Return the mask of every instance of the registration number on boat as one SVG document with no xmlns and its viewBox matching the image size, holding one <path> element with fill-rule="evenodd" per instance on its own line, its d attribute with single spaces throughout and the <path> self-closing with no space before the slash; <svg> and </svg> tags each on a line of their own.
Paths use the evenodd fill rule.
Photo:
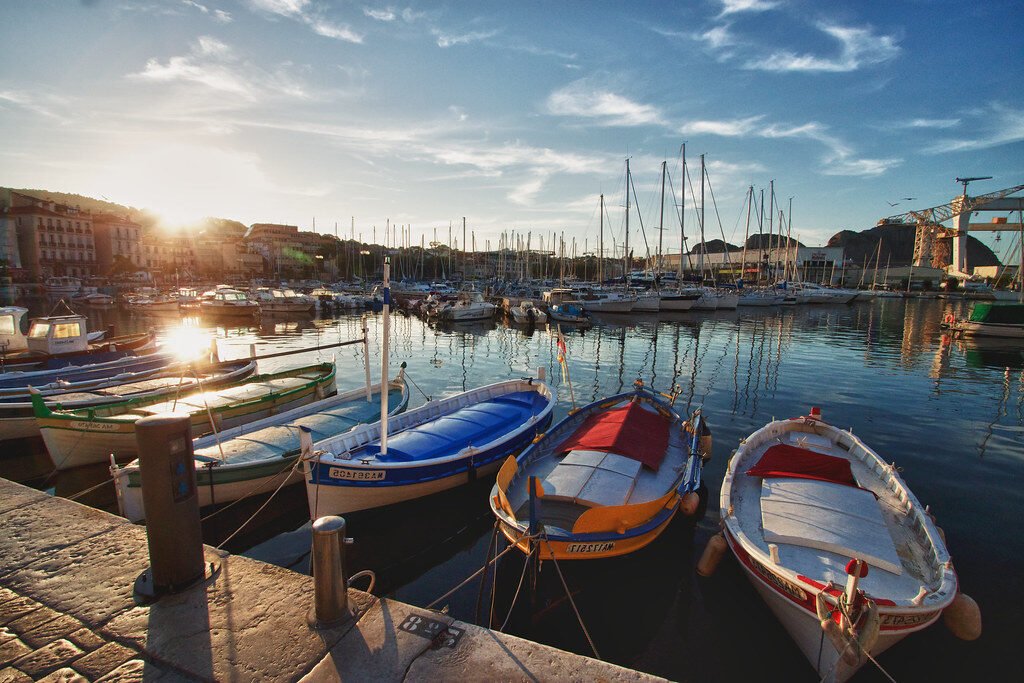
<svg viewBox="0 0 1024 683">
<path fill-rule="evenodd" d="M 356 470 L 332 467 L 329 470 L 329 476 L 334 479 L 365 481 L 376 481 L 385 479 L 386 472 L 382 470 Z"/>
<path fill-rule="evenodd" d="M 593 553 L 610 551 L 615 547 L 615 542 L 596 542 L 594 543 L 571 543 L 566 546 L 566 553 Z"/>
<path fill-rule="evenodd" d="M 89 422 L 90 421 L 72 421 L 70 427 L 79 431 L 102 432 L 115 432 L 120 430 L 121 425 L 117 423 Z"/>
</svg>

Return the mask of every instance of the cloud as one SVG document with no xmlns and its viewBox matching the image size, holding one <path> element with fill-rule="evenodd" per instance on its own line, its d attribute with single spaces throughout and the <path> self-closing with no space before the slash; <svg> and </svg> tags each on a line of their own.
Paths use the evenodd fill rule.
<svg viewBox="0 0 1024 683">
<path fill-rule="evenodd" d="M 446 33 L 440 29 L 433 29 L 432 33 L 437 39 L 437 46 L 443 48 L 483 41 L 493 37 L 499 33 L 497 30 L 469 32 L 461 34 L 452 34 Z"/>
<path fill-rule="evenodd" d="M 852 72 L 864 66 L 886 62 L 896 57 L 901 52 L 894 36 L 888 35 L 875 35 L 871 29 L 867 28 L 844 27 L 832 24 L 820 23 L 816 27 L 839 42 L 840 46 L 839 56 L 829 58 L 806 54 L 798 54 L 788 51 L 779 51 L 764 57 L 750 59 L 743 65 L 744 69 L 780 72 Z"/>
<path fill-rule="evenodd" d="M 910 120 L 895 122 L 888 127 L 894 129 L 946 129 L 958 126 L 961 122 L 960 118 L 942 119 L 915 118 Z"/>
<path fill-rule="evenodd" d="M 222 23 L 229 23 L 233 21 L 231 14 L 226 11 L 217 8 L 214 12 L 214 18 L 218 21 Z"/>
<path fill-rule="evenodd" d="M 978 136 L 970 138 L 949 138 L 940 140 L 923 151 L 929 154 L 934 154 L 985 149 L 1024 141 L 1024 110 L 1014 109 L 1000 103 L 992 103 L 985 107 L 967 113 L 978 120 L 970 129 L 980 131 Z"/>
<path fill-rule="evenodd" d="M 762 114 L 741 119 L 716 121 L 706 120 L 688 122 L 681 127 L 680 132 L 684 134 L 697 134 L 704 133 L 728 137 L 746 136 L 754 132 L 763 118 Z"/>
<path fill-rule="evenodd" d="M 200 36 L 185 55 L 171 57 L 164 63 L 155 58 L 149 59 L 142 71 L 128 75 L 128 79 L 158 83 L 188 83 L 199 84 L 212 91 L 236 96 L 246 101 L 253 102 L 282 94 L 298 98 L 309 97 L 302 86 L 291 74 L 286 73 L 286 65 L 273 74 L 246 62 L 241 61 L 227 44 L 211 36 Z"/>
<path fill-rule="evenodd" d="M 10 90 L 0 90 L 0 110 L 6 104 L 15 106 L 38 115 L 64 122 L 66 118 L 55 111 L 53 107 L 66 104 L 66 100 L 54 96 L 42 97 L 22 91 Z"/>
<path fill-rule="evenodd" d="M 356 44 L 361 44 L 364 37 L 346 24 L 339 24 L 325 19 L 317 8 L 308 0 L 248 0 L 250 5 L 254 10 L 295 20 L 305 24 L 317 34 L 326 37 Z"/>
<path fill-rule="evenodd" d="M 744 12 L 763 12 L 773 9 L 782 3 L 770 0 L 720 0 L 723 7 L 719 17 Z"/>
<path fill-rule="evenodd" d="M 736 40 L 730 32 L 730 24 L 724 24 L 712 28 L 702 33 L 694 35 L 695 39 L 706 44 L 710 48 L 716 50 L 732 46 L 736 44 Z"/>
<path fill-rule="evenodd" d="M 662 125 L 664 121 L 660 110 L 654 106 L 638 103 L 618 94 L 591 86 L 585 78 L 570 84 L 550 94 L 546 102 L 547 111 L 551 114 L 559 116 L 570 116 L 591 119 L 595 119 L 597 124 L 603 126 L 625 126 Z"/>
<path fill-rule="evenodd" d="M 363 11 L 364 15 L 372 19 L 384 22 L 390 22 L 395 20 L 397 16 L 393 9 L 389 8 L 383 9 L 376 9 L 367 7 L 363 7 Z"/>
</svg>

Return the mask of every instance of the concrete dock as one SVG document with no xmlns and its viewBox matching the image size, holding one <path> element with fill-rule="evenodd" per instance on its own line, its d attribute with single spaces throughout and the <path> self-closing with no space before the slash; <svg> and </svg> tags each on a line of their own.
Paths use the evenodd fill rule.
<svg viewBox="0 0 1024 683">
<path fill-rule="evenodd" d="M 207 547 L 207 554 L 220 568 L 209 582 L 143 607 L 134 604 L 133 582 L 149 563 L 145 529 L 114 515 L 0 479 L 0 683 L 36 680 L 61 681 L 181 680 L 186 681 L 496 680 L 511 681 L 656 681 L 655 677 L 451 619 L 445 615 L 353 590 L 348 591 L 352 618 L 332 629 L 316 630 L 306 624 L 313 593 L 312 577 Z"/>
</svg>

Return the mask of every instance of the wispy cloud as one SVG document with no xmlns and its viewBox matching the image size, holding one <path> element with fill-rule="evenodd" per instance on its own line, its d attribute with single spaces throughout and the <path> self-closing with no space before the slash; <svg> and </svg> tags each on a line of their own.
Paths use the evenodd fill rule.
<svg viewBox="0 0 1024 683">
<path fill-rule="evenodd" d="M 551 93 L 546 102 L 547 111 L 551 114 L 559 116 L 568 116 L 589 119 L 602 126 L 628 126 L 661 125 L 665 122 L 658 107 L 636 102 L 616 93 L 593 86 L 587 79 L 582 79 Z"/>
<path fill-rule="evenodd" d="M 694 121 L 686 123 L 681 127 L 680 132 L 684 134 L 699 134 L 703 133 L 728 137 L 746 136 L 755 132 L 763 118 L 762 114 L 741 119 L 723 120 L 719 121 L 707 120 Z"/>
<path fill-rule="evenodd" d="M 219 9 L 215 9 L 213 13 L 216 20 L 222 23 L 231 23 L 233 19 L 230 13 L 226 11 Z"/>
<path fill-rule="evenodd" d="M 17 90 L 0 90 L 0 110 L 9 104 L 41 116 L 55 120 L 64 121 L 65 117 L 57 112 L 55 108 L 67 103 L 66 100 L 53 96 L 40 97 L 39 95 Z"/>
<path fill-rule="evenodd" d="M 447 32 L 436 28 L 431 31 L 437 40 L 437 45 L 443 48 L 483 41 L 498 35 L 499 30 L 479 31 L 474 31 L 457 34 Z"/>
<path fill-rule="evenodd" d="M 797 54 L 787 50 L 775 52 L 767 56 L 749 59 L 744 65 L 744 69 L 780 72 L 852 72 L 864 66 L 882 63 L 891 60 L 899 54 L 900 50 L 895 37 L 890 35 L 877 35 L 869 28 L 845 27 L 833 24 L 819 23 L 817 28 L 838 41 L 840 47 L 838 56 L 826 57 L 808 54 Z"/>
<path fill-rule="evenodd" d="M 719 15 L 720 17 L 728 15 L 746 12 L 764 12 L 775 8 L 782 4 L 781 2 L 769 0 L 720 0 L 723 7 Z"/>
<path fill-rule="evenodd" d="M 159 83 L 170 83 L 174 82 L 199 84 L 213 91 L 233 95 L 250 102 L 283 94 L 292 97 L 304 98 L 308 96 L 304 88 L 293 76 L 282 69 L 275 73 L 268 72 L 238 58 L 230 46 L 212 36 L 200 36 L 186 55 L 170 57 L 165 63 L 155 58 L 149 59 L 142 70 L 128 75 L 129 79 Z"/>
<path fill-rule="evenodd" d="M 383 22 L 389 22 L 394 21 L 397 17 L 395 11 L 391 8 L 377 9 L 368 7 L 364 7 L 363 10 L 364 15 L 372 19 Z"/>
<path fill-rule="evenodd" d="M 363 36 L 352 29 L 349 25 L 333 22 L 323 17 L 320 9 L 309 0 L 248 0 L 250 6 L 257 11 L 295 20 L 307 25 L 317 34 L 326 37 L 360 45 L 363 41 Z"/>
<path fill-rule="evenodd" d="M 967 113 L 977 119 L 972 129 L 981 132 L 976 137 L 943 139 L 928 147 L 924 151 L 931 154 L 978 150 L 991 148 L 1024 141 L 1024 110 L 1011 108 L 1001 103 L 994 102 L 985 107 Z"/>
<path fill-rule="evenodd" d="M 893 122 L 886 128 L 899 129 L 947 129 L 956 127 L 961 124 L 961 119 L 957 118 L 939 119 L 917 118 L 908 120 Z"/>
</svg>

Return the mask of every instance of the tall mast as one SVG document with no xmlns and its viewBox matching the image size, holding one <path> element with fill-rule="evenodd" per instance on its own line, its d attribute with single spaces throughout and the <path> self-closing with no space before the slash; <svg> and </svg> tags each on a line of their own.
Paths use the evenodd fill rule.
<svg viewBox="0 0 1024 683">
<path fill-rule="evenodd" d="M 630 190 L 630 183 L 631 179 L 629 161 L 627 157 L 626 162 L 626 194 L 625 217 L 625 227 L 624 262 L 623 279 L 624 285 L 628 287 L 629 281 L 629 236 Z"/>
<path fill-rule="evenodd" d="M 663 238 L 664 207 L 665 185 L 665 181 L 667 162 L 663 161 L 662 165 L 660 217 L 659 222 L 658 262 L 657 275 L 655 281 L 658 285 L 663 267 L 663 258 L 662 254 Z"/>
<path fill-rule="evenodd" d="M 699 254 L 699 268 L 701 275 L 702 280 L 705 274 L 704 269 L 704 255 L 706 250 L 705 235 L 705 155 L 701 153 L 701 195 L 700 218 L 700 242 L 701 246 Z"/>
<path fill-rule="evenodd" d="M 745 266 L 747 250 L 747 243 L 749 239 L 749 232 L 751 215 L 753 198 L 753 186 L 751 185 L 748 190 L 747 212 L 744 242 L 742 252 L 740 270 L 740 283 L 742 287 L 745 274 Z"/>
<path fill-rule="evenodd" d="M 598 275 L 598 284 L 602 283 L 604 279 L 603 266 L 603 227 L 604 205 L 604 196 L 602 192 L 600 196 L 600 218 L 599 222 L 600 226 L 599 239 Z"/>
<path fill-rule="evenodd" d="M 682 145 L 681 182 L 680 228 L 681 232 L 680 237 L 680 250 L 678 280 L 679 287 L 682 288 L 683 276 L 683 255 L 686 251 L 685 246 L 685 203 L 687 176 L 685 156 L 685 141 Z"/>
<path fill-rule="evenodd" d="M 777 244 L 774 239 L 774 180 L 770 180 L 769 201 L 769 255 L 770 260 L 776 258 L 774 251 Z M 777 279 L 777 268 L 773 264 L 772 273 L 773 277 Z"/>
<path fill-rule="evenodd" d="M 786 266 L 788 267 L 791 244 L 792 212 L 792 196 L 789 199 L 789 209 L 787 217 L 787 231 L 786 235 L 787 241 L 787 248 L 786 252 L 787 256 Z M 803 276 L 800 276 L 797 271 L 797 261 L 798 253 L 794 244 L 792 258 L 793 264 L 792 269 L 795 277 L 802 279 Z M 780 235 L 781 233 L 781 217 L 780 215 Z M 806 267 L 804 275 L 806 277 Z"/>
</svg>

